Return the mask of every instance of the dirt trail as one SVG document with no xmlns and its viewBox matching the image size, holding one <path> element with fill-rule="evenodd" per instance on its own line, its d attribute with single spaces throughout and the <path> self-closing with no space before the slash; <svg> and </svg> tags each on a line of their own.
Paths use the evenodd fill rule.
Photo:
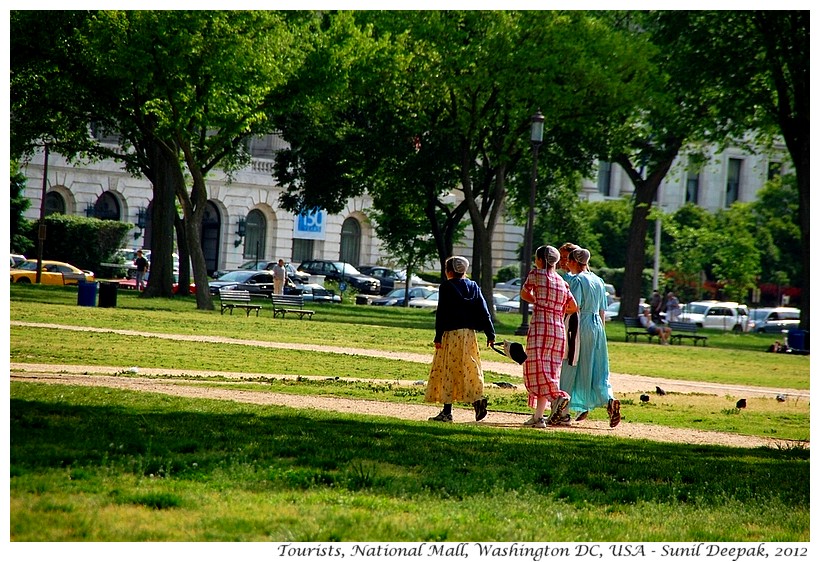
<svg viewBox="0 0 820 562">
<path fill-rule="evenodd" d="M 327 397 L 305 397 L 286 394 L 232 389 L 229 382 L 219 389 L 192 381 L 193 377 L 216 376 L 239 379 L 262 377 L 289 378 L 282 374 L 197 371 L 159 368 L 150 368 L 126 366 L 56 365 L 19 363 L 10 363 L 10 380 L 57 384 L 99 386 L 162 393 L 181 397 L 218 399 L 257 404 L 265 404 L 391 417 L 410 420 L 423 420 L 439 411 L 436 405 L 401 404 Z M 635 423 L 624 420 L 616 429 L 609 428 L 606 422 L 590 421 L 575 423 L 569 428 L 549 428 L 541 431 L 574 431 L 590 434 L 611 434 L 620 437 L 679 443 L 724 445 L 738 447 L 776 447 L 789 446 L 791 442 L 781 439 L 747 436 Z M 394 353 L 375 350 L 234 339 L 214 336 L 191 336 L 171 334 L 150 334 L 134 331 L 19 322 L 10 322 L 14 325 L 118 334 L 154 338 L 221 343 L 369 356 L 424 363 L 429 363 L 433 354 Z M 809 391 L 752 387 L 683 381 L 612 373 L 613 386 L 621 393 L 651 391 L 658 385 L 671 392 L 742 396 L 772 396 L 783 394 L 796 399 L 809 399 Z M 526 415 L 491 411 L 490 415 L 480 424 L 520 429 Z M 511 362 L 484 361 L 485 370 L 521 377 L 521 367 Z M 476 423 L 471 411 L 456 408 L 454 412 L 454 423 Z M 415 381 L 379 381 L 413 385 Z M 143 375 L 160 378 L 143 378 L 135 375 Z M 328 377 L 314 377 L 322 381 Z"/>
</svg>

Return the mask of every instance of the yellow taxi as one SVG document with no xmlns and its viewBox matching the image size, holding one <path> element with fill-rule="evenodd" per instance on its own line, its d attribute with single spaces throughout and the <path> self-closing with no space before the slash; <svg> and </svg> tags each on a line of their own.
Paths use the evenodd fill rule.
<svg viewBox="0 0 820 562">
<path fill-rule="evenodd" d="M 68 263 L 56 261 L 43 260 L 41 271 L 41 284 L 52 285 L 65 285 L 76 284 L 80 281 L 92 282 L 96 280 L 93 272 L 82 270 Z M 11 283 L 35 283 L 37 271 L 37 260 L 26 260 L 10 271 Z"/>
</svg>

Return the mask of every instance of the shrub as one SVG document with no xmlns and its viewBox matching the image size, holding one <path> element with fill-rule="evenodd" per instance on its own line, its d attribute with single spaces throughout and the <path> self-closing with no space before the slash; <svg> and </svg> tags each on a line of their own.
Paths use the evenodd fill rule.
<svg viewBox="0 0 820 562">
<path fill-rule="evenodd" d="M 90 218 L 74 215 L 53 214 L 45 217 L 46 236 L 43 247 L 43 259 L 68 262 L 81 269 L 99 271 L 101 263 L 108 261 L 112 254 L 124 244 L 124 240 L 132 225 L 123 222 Z M 38 233 L 38 222 L 31 222 L 26 236 L 36 245 Z"/>
</svg>

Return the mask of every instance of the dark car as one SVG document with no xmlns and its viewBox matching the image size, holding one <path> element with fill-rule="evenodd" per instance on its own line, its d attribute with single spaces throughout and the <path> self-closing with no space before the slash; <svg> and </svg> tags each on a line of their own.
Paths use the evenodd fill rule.
<svg viewBox="0 0 820 562">
<path fill-rule="evenodd" d="M 272 272 L 266 270 L 262 271 L 250 270 L 236 270 L 224 274 L 216 280 L 209 283 L 209 292 L 213 295 L 218 295 L 220 289 L 225 289 L 246 290 L 252 295 L 270 296 L 273 291 L 273 276 Z"/>
<path fill-rule="evenodd" d="M 240 265 L 236 270 L 272 270 L 278 261 L 256 260 L 250 260 L 252 261 L 247 261 Z M 286 263 L 285 266 L 289 279 L 294 279 L 302 283 L 309 283 L 309 274 L 298 271 L 291 263 Z M 215 278 L 218 278 L 232 270 L 219 270 L 214 273 Z"/>
<path fill-rule="evenodd" d="M 305 301 L 333 303 L 342 303 L 341 297 L 332 290 L 327 289 L 318 284 L 312 283 L 293 283 L 288 280 L 288 284 L 284 289 L 285 294 L 301 294 Z"/>
<path fill-rule="evenodd" d="M 381 298 L 373 300 L 369 303 L 373 305 L 390 306 L 401 306 L 404 304 L 405 294 L 405 288 L 397 288 Z M 428 287 L 412 287 L 409 291 L 409 300 L 426 298 L 436 290 Z"/>
<path fill-rule="evenodd" d="M 395 285 L 399 280 L 397 272 L 389 268 L 381 266 L 361 266 L 357 269 L 364 274 L 379 279 L 381 286 L 380 294 L 386 295 L 395 289 Z"/>
<path fill-rule="evenodd" d="M 298 270 L 313 275 L 322 275 L 328 280 L 348 283 L 360 293 L 380 295 L 380 280 L 363 274 L 351 264 L 346 262 L 325 260 L 309 260 L 304 262 L 299 266 Z"/>
</svg>

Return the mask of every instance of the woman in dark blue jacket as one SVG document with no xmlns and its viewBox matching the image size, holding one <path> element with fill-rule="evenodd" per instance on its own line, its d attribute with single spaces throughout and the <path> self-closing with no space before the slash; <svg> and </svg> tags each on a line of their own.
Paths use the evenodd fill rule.
<svg viewBox="0 0 820 562">
<path fill-rule="evenodd" d="M 463 402 L 473 404 L 477 422 L 487 416 L 487 400 L 483 395 L 483 374 L 476 334 L 476 329 L 485 332 L 488 347 L 494 343 L 495 331 L 486 302 L 477 284 L 465 276 L 469 263 L 465 257 L 453 256 L 445 261 L 445 272 L 447 279 L 440 287 L 436 318 L 435 351 L 425 395 L 425 402 L 444 403 L 444 408 L 437 416 L 430 418 L 431 421 L 452 422 L 452 402 Z"/>
</svg>

